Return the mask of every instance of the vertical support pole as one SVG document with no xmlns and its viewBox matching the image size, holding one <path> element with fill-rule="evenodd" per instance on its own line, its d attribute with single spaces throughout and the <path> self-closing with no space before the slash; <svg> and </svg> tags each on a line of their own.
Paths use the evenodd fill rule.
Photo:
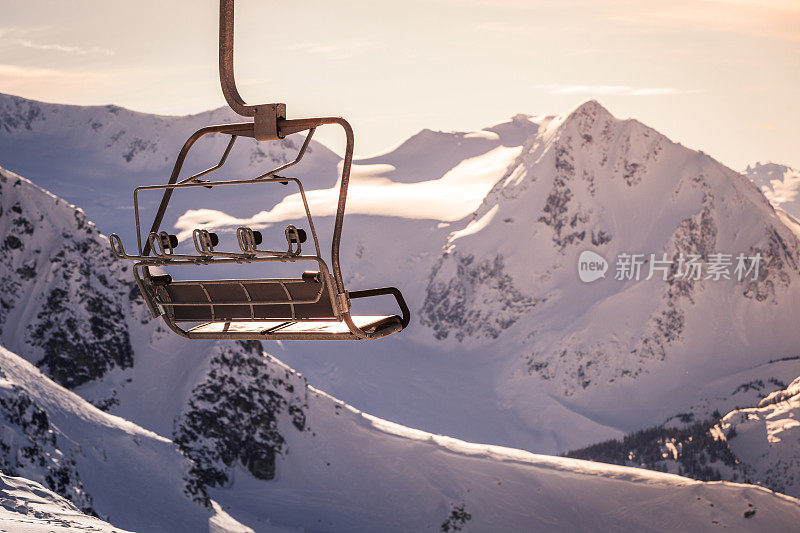
<svg viewBox="0 0 800 533">
<path fill-rule="evenodd" d="M 220 0 L 219 53 L 219 74 L 223 94 L 228 104 L 235 113 L 247 117 L 254 117 L 255 129 L 255 138 L 260 141 L 278 140 L 284 137 L 280 134 L 279 122 L 286 119 L 286 105 L 282 103 L 251 105 L 246 104 L 240 94 L 236 85 L 234 73 L 234 0 Z"/>
<path fill-rule="evenodd" d="M 233 54 L 234 48 L 234 0 L 220 0 L 219 50 L 219 72 L 223 95 L 233 111 L 242 116 L 252 117 L 256 114 L 253 106 L 248 106 L 239 94 L 236 84 L 234 74 Z"/>
</svg>

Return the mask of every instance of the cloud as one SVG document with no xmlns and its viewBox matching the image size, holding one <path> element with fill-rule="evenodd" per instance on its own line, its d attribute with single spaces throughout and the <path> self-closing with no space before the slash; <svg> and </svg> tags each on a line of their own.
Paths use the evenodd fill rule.
<svg viewBox="0 0 800 533">
<path fill-rule="evenodd" d="M 655 87 L 637 88 L 625 85 L 596 85 L 574 84 L 545 84 L 533 86 L 534 88 L 546 90 L 551 94 L 578 95 L 612 95 L 635 96 L 654 96 L 697 93 L 701 91 L 695 89 L 689 90 L 665 87 Z"/>
<path fill-rule="evenodd" d="M 109 49 L 97 47 L 85 48 L 54 43 L 50 44 L 44 44 L 38 43 L 25 39 L 11 39 L 10 41 L 23 47 L 33 49 L 47 51 L 53 51 L 70 54 L 79 55 L 95 54 L 107 56 L 114 56 L 114 51 Z"/>
<path fill-rule="evenodd" d="M 38 80 L 50 78 L 51 79 L 70 79 L 85 78 L 85 73 L 44 68 L 17 66 L 19 65 L 0 64 L 0 80 L 10 79 L 25 80 L 37 79 Z"/>
<path fill-rule="evenodd" d="M 87 47 L 49 42 L 41 42 L 30 37 L 45 34 L 52 32 L 53 28 L 49 26 L 42 26 L 40 27 L 25 28 L 7 27 L 0 27 L 0 37 L 3 37 L 3 44 L 36 50 L 55 52 L 62 54 L 79 55 L 96 55 L 111 56 L 115 54 L 114 50 L 95 46 Z"/>
<path fill-rule="evenodd" d="M 761 9 L 769 9 L 789 11 L 800 11 L 800 4 L 798 4 L 796 0 L 703 0 L 707 2 L 716 3 L 730 4 L 755 7 Z"/>
<path fill-rule="evenodd" d="M 81 100 L 87 95 L 87 86 L 96 89 L 107 87 L 114 82 L 116 74 L 31 67 L 7 64 L 0 64 L 0 92 L 24 95 L 25 97 L 48 101 L 57 101 L 76 96 L 81 96 Z"/>
</svg>

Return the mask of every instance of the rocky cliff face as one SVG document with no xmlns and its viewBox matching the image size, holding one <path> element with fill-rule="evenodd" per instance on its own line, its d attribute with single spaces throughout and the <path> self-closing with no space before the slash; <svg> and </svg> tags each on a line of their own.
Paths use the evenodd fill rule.
<svg viewBox="0 0 800 533">
<path fill-rule="evenodd" d="M 657 132 L 633 120 L 617 120 L 596 102 L 587 102 L 564 116 L 540 120 L 539 130 L 525 141 L 522 153 L 500 179 L 464 228 L 451 234 L 428 282 L 428 294 L 420 311 L 422 324 L 430 327 L 436 338 L 485 344 L 501 336 L 507 346 L 513 343 L 522 354 L 518 368 L 549 382 L 560 394 L 573 395 L 585 389 L 634 379 L 661 366 L 662 360 L 692 357 L 694 364 L 703 364 L 698 356 L 721 339 L 702 325 L 709 317 L 703 309 L 718 308 L 721 314 L 733 313 L 736 322 L 800 312 L 800 247 L 796 236 L 778 219 L 769 204 L 746 179 L 704 155 L 672 142 Z M 580 283 L 576 274 L 580 252 L 593 250 L 609 263 L 605 277 L 590 284 Z M 760 258 L 759 270 L 748 277 L 735 272 L 737 254 Z M 697 255 L 704 271 L 698 276 L 686 276 L 680 261 Z M 708 273 L 716 254 L 724 254 L 728 274 L 718 279 Z M 621 260 L 639 253 L 639 271 L 622 271 Z M 787 336 L 772 353 L 792 344 Z M 745 337 L 751 336 L 750 327 L 736 330 Z"/>
<path fill-rule="evenodd" d="M 174 441 L 194 463 L 187 478 L 187 492 L 200 502 L 209 503 L 207 487 L 223 487 L 229 484 L 232 469 L 241 464 L 255 479 L 268 481 L 275 477 L 277 458 L 288 452 L 287 442 L 278 424 L 280 418 L 289 418 L 293 430 L 306 432 L 307 383 L 298 375 L 278 364 L 262 350 L 259 342 L 218 345 L 211 355 L 210 368 L 203 381 L 195 387 L 185 409 L 176 421 Z"/>
<path fill-rule="evenodd" d="M 437 339 L 445 339 L 452 334 L 459 342 L 469 337 L 498 338 L 503 331 L 511 326 L 526 312 L 536 306 L 536 298 L 522 293 L 515 287 L 513 278 L 505 272 L 503 257 L 499 255 L 481 260 L 471 254 L 463 255 L 453 250 L 436 264 L 436 276 L 429 282 L 425 301 L 422 310 L 421 324 L 432 327 Z M 441 281 L 436 278 L 445 278 L 447 266 L 454 269 L 453 277 Z"/>
<path fill-rule="evenodd" d="M 19 350 L 56 381 L 68 387 L 73 387 L 101 377 L 114 368 L 125 369 L 134 363 L 127 318 L 139 297 L 127 266 L 112 260 L 107 241 L 87 219 L 81 210 L 40 189 L 26 179 L 0 168 L 0 234 L 4 235 L 0 255 L 0 337 L 3 345 Z"/>
<path fill-rule="evenodd" d="M 0 433 L 0 471 L 11 476 L 21 476 L 38 482 L 69 500 L 84 512 L 95 515 L 92 498 L 83 485 L 69 443 L 69 438 L 53 425 L 46 412 L 36 403 L 22 386 L 8 381 L 7 376 L 0 374 L 0 418 L 2 426 Z"/>
</svg>

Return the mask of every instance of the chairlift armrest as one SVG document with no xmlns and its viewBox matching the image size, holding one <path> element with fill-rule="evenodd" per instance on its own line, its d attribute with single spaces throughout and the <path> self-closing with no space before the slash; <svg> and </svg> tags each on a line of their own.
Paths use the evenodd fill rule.
<svg viewBox="0 0 800 533">
<path fill-rule="evenodd" d="M 151 256 L 134 255 L 128 254 L 125 250 L 120 238 L 116 233 L 109 235 L 109 241 L 112 253 L 117 259 L 153 262 L 159 260 L 164 261 L 160 258 Z"/>
<path fill-rule="evenodd" d="M 121 259 L 129 259 L 130 257 L 125 251 L 124 247 L 120 238 L 116 233 L 112 233 L 109 237 L 109 241 L 112 253 L 116 258 Z"/>
<path fill-rule="evenodd" d="M 349 291 L 348 295 L 350 299 L 369 297 L 381 295 L 393 295 L 395 298 L 402 313 L 401 323 L 404 329 L 407 327 L 410 321 L 410 312 L 400 290 L 394 287 L 385 287 L 381 288 L 369 289 L 354 291 Z"/>
</svg>

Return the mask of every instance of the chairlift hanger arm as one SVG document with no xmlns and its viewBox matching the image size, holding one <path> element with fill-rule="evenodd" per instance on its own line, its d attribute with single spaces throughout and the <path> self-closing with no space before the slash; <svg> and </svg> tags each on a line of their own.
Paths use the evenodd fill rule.
<svg viewBox="0 0 800 533">
<path fill-rule="evenodd" d="M 231 109 L 239 115 L 247 117 L 254 117 L 256 113 L 255 106 L 246 104 L 240 94 L 235 82 L 233 53 L 234 49 L 234 0 L 220 0 L 219 52 L 219 72 L 223 95 Z"/>
<path fill-rule="evenodd" d="M 280 120 L 286 118 L 286 105 L 282 103 L 248 105 L 241 96 L 236 85 L 234 73 L 234 0 L 220 0 L 219 51 L 219 72 L 222 91 L 227 102 L 233 111 L 242 116 L 254 118 L 254 131 L 256 140 L 277 140 L 286 136 L 280 130 L 278 124 Z"/>
</svg>

